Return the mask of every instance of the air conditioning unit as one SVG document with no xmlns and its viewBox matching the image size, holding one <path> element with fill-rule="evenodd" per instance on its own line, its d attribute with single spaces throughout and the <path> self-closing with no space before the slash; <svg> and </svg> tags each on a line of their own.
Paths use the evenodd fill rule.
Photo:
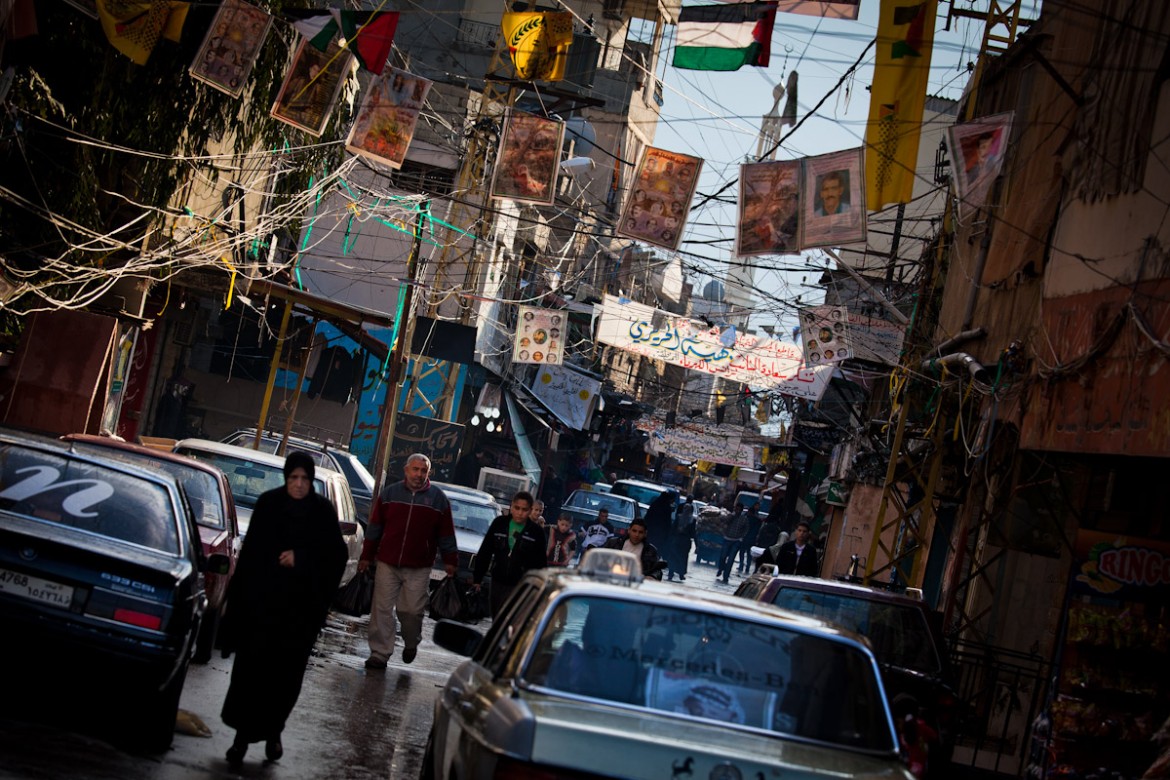
<svg viewBox="0 0 1170 780">
<path fill-rule="evenodd" d="M 527 475 L 509 472 L 484 466 L 480 471 L 478 488 L 492 495 L 502 506 L 506 507 L 510 505 L 513 495 L 520 491 L 529 491 L 533 489 L 532 481 Z"/>
</svg>

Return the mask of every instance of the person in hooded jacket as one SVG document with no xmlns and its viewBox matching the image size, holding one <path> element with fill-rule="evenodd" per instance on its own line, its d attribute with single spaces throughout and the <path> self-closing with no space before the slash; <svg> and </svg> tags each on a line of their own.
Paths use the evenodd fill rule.
<svg viewBox="0 0 1170 780">
<path fill-rule="evenodd" d="M 310 653 L 340 582 L 348 556 L 333 504 L 313 490 L 314 462 L 306 452 L 292 452 L 284 464 L 285 485 L 263 493 L 256 504 L 229 588 L 220 633 L 224 656 L 236 653 L 222 714 L 223 721 L 237 732 L 226 759 L 235 767 L 243 761 L 250 742 L 266 741 L 266 759 L 276 762 L 283 754 L 281 735 L 300 692 Z"/>
</svg>

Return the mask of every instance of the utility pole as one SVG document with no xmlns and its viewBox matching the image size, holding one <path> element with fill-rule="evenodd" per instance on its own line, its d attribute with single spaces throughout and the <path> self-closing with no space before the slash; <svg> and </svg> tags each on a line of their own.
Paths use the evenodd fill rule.
<svg viewBox="0 0 1170 780">
<path fill-rule="evenodd" d="M 388 367 L 388 384 L 383 409 L 382 423 L 379 429 L 374 461 L 375 496 L 379 495 L 385 482 L 385 474 L 396 421 L 398 401 L 398 388 L 401 378 L 406 344 L 412 336 L 414 319 L 412 308 L 414 289 L 420 257 L 423 225 L 430 206 L 430 201 L 426 200 L 421 203 L 416 215 L 412 247 L 407 263 L 406 289 L 403 295 L 403 304 L 396 323 L 397 337 L 391 348 Z"/>
</svg>

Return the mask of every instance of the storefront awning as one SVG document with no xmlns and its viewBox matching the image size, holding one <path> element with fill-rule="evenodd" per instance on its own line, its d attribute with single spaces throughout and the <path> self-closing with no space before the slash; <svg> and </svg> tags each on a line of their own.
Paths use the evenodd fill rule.
<svg viewBox="0 0 1170 780">
<path fill-rule="evenodd" d="M 336 301 L 269 280 L 251 281 L 248 294 L 265 295 L 288 301 L 307 310 L 319 319 L 328 321 L 382 362 L 388 357 L 389 349 L 386 343 L 366 333 L 363 326 L 368 324 L 380 327 L 392 327 L 393 318 L 381 313 Z"/>
</svg>

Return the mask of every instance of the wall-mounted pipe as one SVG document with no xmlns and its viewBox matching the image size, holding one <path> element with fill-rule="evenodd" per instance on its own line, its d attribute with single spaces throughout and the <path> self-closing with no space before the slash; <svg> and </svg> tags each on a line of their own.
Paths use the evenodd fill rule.
<svg viewBox="0 0 1170 780">
<path fill-rule="evenodd" d="M 991 384 L 991 375 L 984 366 L 968 353 L 957 352 L 943 356 L 924 360 L 921 364 L 921 370 L 925 372 L 931 372 L 940 367 L 945 367 L 953 371 L 964 369 L 977 381 L 984 384 Z"/>
</svg>

